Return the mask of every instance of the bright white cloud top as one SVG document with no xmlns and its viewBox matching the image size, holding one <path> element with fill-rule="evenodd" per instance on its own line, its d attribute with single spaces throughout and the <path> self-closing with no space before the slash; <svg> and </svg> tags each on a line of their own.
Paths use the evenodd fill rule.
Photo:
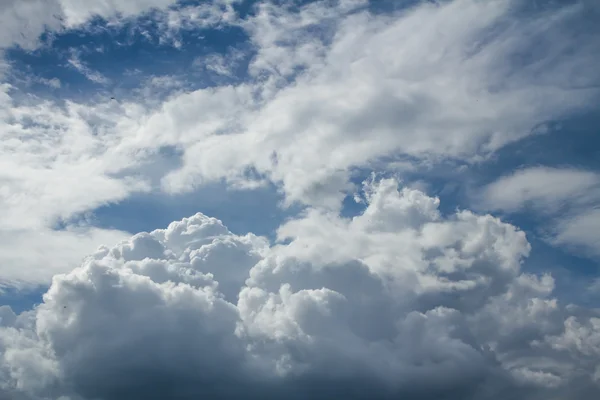
<svg viewBox="0 0 600 400">
<path fill-rule="evenodd" d="M 177 2 L 168 0 L 111 1 L 31 0 L 0 3 L 0 289 L 23 290 L 32 285 L 49 285 L 41 303 L 19 314 L 0 299 L 0 395 L 12 399 L 108 400 L 162 398 L 474 399 L 596 399 L 600 394 L 600 311 L 592 300 L 597 285 L 600 242 L 600 163 L 568 150 L 577 118 L 597 118 L 600 89 L 600 9 L 594 1 L 459 0 L 399 2 L 356 0 L 288 2 L 235 0 Z M 210 187 L 221 185 L 234 202 L 214 197 L 215 214 L 263 215 L 278 226 L 272 238 L 236 231 L 204 210 Z M 114 219 L 157 221 L 155 213 L 183 209 L 191 196 L 195 209 L 187 217 L 147 233 L 102 220 L 112 211 Z M 550 265 L 540 264 L 539 252 L 551 254 L 587 291 L 587 298 L 566 292 Z M 540 158 L 554 145 L 565 149 L 565 157 Z M 266 210 L 258 193 L 267 193 L 280 207 Z M 157 198 L 165 204 L 161 209 L 144 208 Z M 243 205 L 241 193 L 257 200 Z M 249 231 L 265 231 L 260 222 Z"/>
</svg>

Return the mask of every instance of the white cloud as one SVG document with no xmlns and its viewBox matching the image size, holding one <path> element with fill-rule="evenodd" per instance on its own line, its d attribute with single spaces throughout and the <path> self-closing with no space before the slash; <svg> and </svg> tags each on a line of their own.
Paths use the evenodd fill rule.
<svg viewBox="0 0 600 400">
<path fill-rule="evenodd" d="M 239 67 L 240 61 L 244 58 L 245 54 L 243 51 L 236 49 L 229 49 L 225 55 L 223 55 L 216 53 L 212 53 L 205 56 L 200 56 L 194 60 L 194 66 L 201 67 L 218 75 L 233 78 L 235 77 L 235 69 Z"/>
<path fill-rule="evenodd" d="M 72 55 L 67 62 L 80 73 L 92 82 L 100 84 L 106 84 L 110 83 L 110 80 L 99 72 L 94 70 L 90 68 L 82 62 L 79 56 L 75 51 Z"/>
<path fill-rule="evenodd" d="M 54 0 L 5 0 L 0 3 L 0 49 L 16 45 L 20 46 L 27 49 L 31 49 L 37 46 L 39 37 L 47 26 L 50 30 L 59 29 L 61 25 L 59 18 L 62 10 L 59 3 Z"/>
<path fill-rule="evenodd" d="M 92 17 L 97 16 L 109 19 L 116 16 L 117 14 L 121 14 L 125 17 L 133 16 L 150 10 L 154 8 L 163 9 L 175 4 L 177 0 L 134 0 L 125 2 L 116 0 L 102 0 L 98 1 L 90 0 L 85 1 L 77 0 L 58 0 L 62 8 L 68 26 L 74 26 L 84 23 Z"/>
<path fill-rule="evenodd" d="M 63 108 L 49 102 L 31 98 L 22 102 L 15 101 L 7 92 L 10 88 L 6 86 L 1 103 L 0 142 L 0 234 L 2 241 L 0 248 L 0 274 L 4 280 L 44 283 L 55 273 L 68 270 L 86 254 L 102 243 L 110 244 L 124 237 L 124 232 L 95 229 L 84 226 L 73 226 L 71 219 L 96 207 L 125 198 L 131 193 L 147 191 L 149 187 L 145 179 L 130 175 L 119 177 L 114 175 L 114 168 L 130 166 L 136 162 L 123 158 L 119 161 L 111 157 L 115 137 L 106 133 L 100 122 L 106 124 L 114 115 L 110 105 L 84 106 L 68 102 Z M 66 222 L 70 228 L 65 231 L 52 230 L 56 223 Z"/>
<path fill-rule="evenodd" d="M 372 15 L 363 10 L 366 2 L 358 1 L 316 2 L 300 8 L 299 14 L 285 7 L 263 4 L 255 15 L 242 22 L 231 13 L 230 2 L 168 10 L 159 17 L 161 33 L 169 40 L 178 40 L 178 30 L 227 24 L 245 28 L 257 53 L 250 66 L 250 83 L 184 92 L 175 84 L 174 93 L 161 104 L 150 89 L 148 99 L 130 101 L 126 98 L 113 102 L 66 103 L 65 107 L 31 98 L 19 103 L 6 92 L 2 92 L 2 157 L 1 225 L 8 232 L 29 229 L 48 229 L 57 221 L 68 220 L 104 204 L 121 200 L 133 193 L 152 190 L 154 181 L 161 181 L 161 189 L 171 193 L 190 191 L 203 183 L 225 179 L 234 187 L 253 188 L 269 180 L 279 185 L 287 204 L 298 202 L 338 211 L 345 193 L 354 191 L 348 179 L 353 168 L 366 166 L 387 156 L 408 156 L 429 164 L 452 157 L 477 162 L 507 143 L 528 135 L 538 123 L 587 109 L 595 90 L 581 90 L 581 82 L 589 82 L 595 75 L 597 39 L 579 36 L 570 28 L 585 11 L 581 4 L 525 19 L 512 14 L 514 1 L 489 1 L 457 0 L 440 4 L 420 4 L 392 15 Z M 139 1 L 129 2 L 24 2 L 48 19 L 53 13 L 38 8 L 53 5 L 67 27 L 82 23 L 94 13 L 110 18 L 118 13 L 131 16 L 154 7 L 168 7 L 172 1 Z M 183 150 L 181 169 L 159 171 L 150 164 L 164 145 Z M 30 12 L 15 1 L 0 9 L 4 19 Z M 521 65 L 514 58 L 536 47 L 535 62 Z M 32 26 L 25 37 L 35 39 L 41 30 Z M 6 29 L 23 30 L 22 25 L 7 25 Z M 0 45 L 7 47 L 18 39 L 11 39 Z M 32 278 L 24 268 L 21 278 Z M 63 29 L 55 24 L 50 29 Z"/>
<path fill-rule="evenodd" d="M 574 251 L 600 258 L 600 209 L 597 204 L 596 208 L 584 209 L 574 215 L 570 215 L 559 219 L 556 226 L 552 230 L 553 235 L 552 242 L 558 245 L 564 245 L 573 249 Z"/>
<path fill-rule="evenodd" d="M 59 88 L 62 86 L 61 81 L 57 78 L 47 79 L 43 78 L 39 78 L 38 81 L 53 88 Z"/>
<path fill-rule="evenodd" d="M 0 283 L 14 287 L 26 287 L 31 284 L 48 284 L 55 274 L 67 271 L 79 265 L 83 258 L 98 248 L 101 243 L 113 244 L 125 239 L 130 233 L 114 230 L 90 228 L 79 229 L 71 228 L 59 231 L 41 227 L 34 230 L 25 228 L 21 230 L 11 229 L 0 229 L 0 279 Z"/>
<path fill-rule="evenodd" d="M 316 209 L 280 228 L 279 239 L 291 238 L 291 242 L 270 247 L 266 240 L 253 235 L 235 236 L 218 221 L 199 214 L 148 234 L 139 234 L 113 248 L 101 248 L 70 273 L 56 276 L 40 307 L 16 317 L 8 308 L 0 309 L 0 379 L 7 394 L 27 393 L 29 399 L 65 396 L 86 399 L 121 399 L 157 395 L 167 398 L 217 397 L 222 398 L 387 398 L 391 395 L 425 399 L 444 395 L 465 399 L 503 399 L 507 396 L 525 399 L 595 398 L 600 392 L 591 366 L 598 363 L 597 341 L 591 328 L 597 323 L 592 311 L 564 308 L 552 298 L 553 278 L 521 274 L 520 263 L 530 250 L 524 233 L 492 217 L 462 212 L 444 219 L 436 210 L 438 201 L 412 189 L 395 190 L 395 180 L 367 183 L 369 205 L 363 214 L 348 220 Z"/>
<path fill-rule="evenodd" d="M 392 16 L 375 16 L 359 10 L 363 2 L 340 2 L 337 7 L 327 7 L 321 2 L 311 3 L 296 14 L 283 7 L 263 5 L 254 17 L 242 22 L 258 52 L 249 67 L 255 83 L 215 91 L 232 93 L 233 102 L 222 111 L 217 123 L 205 126 L 204 116 L 180 111 L 184 109 L 197 110 L 204 106 L 222 107 L 223 98 L 204 99 L 216 89 L 171 99 L 178 121 L 184 121 L 201 139 L 188 144 L 191 136 L 179 139 L 186 142 L 184 167 L 165 178 L 165 188 L 171 191 L 187 191 L 197 182 L 237 176 L 250 166 L 281 185 L 288 203 L 296 201 L 333 208 L 339 207 L 343 191 L 351 190 L 348 184 L 349 170 L 387 156 L 409 156 L 433 162 L 449 158 L 459 158 L 470 162 L 481 160 L 504 145 L 529 135 L 539 123 L 569 115 L 572 111 L 588 109 L 596 89 L 583 90 L 572 79 L 576 70 L 578 79 L 591 80 L 597 75 L 592 67 L 598 40 L 584 40 L 571 29 L 585 10 L 581 4 L 562 8 L 550 16 L 546 14 L 525 19 L 514 15 L 511 1 L 484 2 L 457 0 L 436 5 L 422 4 Z M 152 123 L 174 120 L 169 110 L 163 109 L 151 117 Z M 535 62 L 519 64 L 517 54 L 533 52 Z M 243 123 L 234 126 L 227 122 L 238 117 Z M 164 136 L 160 141 L 176 142 L 177 138 Z M 141 126 L 140 131 L 154 131 L 155 127 Z M 254 93 L 253 101 L 237 99 L 247 99 L 250 92 Z M 190 101 L 203 99 L 192 108 Z M 147 146 L 147 141 L 129 144 Z"/>
<path fill-rule="evenodd" d="M 29 49 L 33 49 L 39 45 L 39 37 L 45 30 L 56 31 L 78 27 L 84 24 L 94 17 L 99 17 L 113 21 L 118 17 L 127 18 L 136 16 L 157 9 L 168 13 L 168 26 L 171 30 L 175 30 L 185 24 L 194 24 L 209 20 L 214 22 L 222 19 L 224 15 L 232 12 L 231 5 L 238 0 L 220 0 L 211 5 L 201 5 L 197 7 L 187 7 L 182 10 L 169 10 L 169 7 L 176 5 L 178 0 L 130 0 L 126 1 L 114 0 L 3 0 L 0 5 L 0 49 L 16 45 Z"/>
<path fill-rule="evenodd" d="M 570 203 L 584 204 L 597 199 L 600 194 L 600 175 L 596 172 L 570 168 L 540 167 L 529 167 L 500 178 L 483 188 L 477 196 L 478 205 L 488 210 L 503 210 L 509 212 L 521 211 L 526 207 L 532 208 L 539 212 L 550 214 L 555 213 Z"/>
<path fill-rule="evenodd" d="M 125 236 L 119 231 L 94 229 L 88 226 L 72 227 L 73 220 L 97 207 L 124 199 L 132 193 L 150 191 L 155 173 L 152 164 L 155 154 L 161 149 L 154 147 L 149 149 L 129 148 L 122 151 L 121 141 L 147 112 L 141 105 L 95 100 L 93 95 L 84 104 L 67 101 L 63 104 L 37 98 L 29 93 L 25 94 L 7 84 L 2 84 L 0 103 L 0 132 L 2 157 L 0 161 L 0 232 L 6 239 L 0 249 L 1 274 L 3 279 L 13 282 L 46 282 L 53 274 L 70 269 L 82 256 L 101 243 L 111 244 Z M 106 18 L 113 24 L 156 8 L 163 10 L 158 16 L 160 34 L 175 37 L 178 29 L 188 29 L 201 23 L 209 26 L 224 19 L 223 10 L 231 10 L 231 0 L 181 9 L 167 9 L 176 2 L 171 0 L 99 1 L 80 1 L 60 0 L 42 1 L 3 1 L 0 5 L 0 50 L 17 45 L 29 50 L 39 47 L 39 35 L 45 31 L 56 32 L 79 27 L 95 16 Z M 96 83 L 111 84 L 110 80 L 81 59 L 79 50 L 75 48 L 69 61 L 72 67 Z M 47 80 L 27 76 L 28 82 L 37 81 L 60 88 L 60 80 Z M 155 107 L 156 90 L 152 90 L 146 107 Z M 54 231 L 53 226 L 65 221 L 69 228 L 65 231 Z M 36 240 L 39 251 L 23 253 Z"/>
<path fill-rule="evenodd" d="M 598 228 L 600 224 L 600 174 L 591 171 L 569 168 L 531 167 L 500 178 L 481 189 L 473 198 L 478 207 L 489 210 L 502 210 L 508 212 L 528 211 L 545 217 L 541 228 L 551 243 L 569 248 L 577 253 L 596 257 L 600 256 L 600 234 Z"/>
</svg>

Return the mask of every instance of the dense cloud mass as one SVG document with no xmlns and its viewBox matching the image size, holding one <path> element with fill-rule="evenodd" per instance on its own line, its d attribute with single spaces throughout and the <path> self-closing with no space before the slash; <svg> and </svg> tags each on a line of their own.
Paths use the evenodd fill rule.
<svg viewBox="0 0 600 400">
<path fill-rule="evenodd" d="M 231 233 L 219 220 L 200 214 L 170 224 L 168 228 L 135 235 L 112 248 L 102 247 L 70 273 L 56 276 L 41 305 L 17 316 L 7 307 L 0 308 L 0 380 L 5 395 L 17 399 L 91 399 L 205 398 L 492 399 L 516 398 L 531 399 L 595 398 L 600 392 L 600 340 L 598 334 L 600 315 L 595 311 L 560 304 L 553 297 L 554 278 L 521 273 L 520 265 L 531 249 L 524 232 L 491 216 L 459 211 L 452 215 L 441 214 L 438 200 L 416 190 L 400 188 L 394 179 L 367 180 L 357 200 L 366 204 L 364 212 L 353 218 L 343 218 L 333 212 L 310 210 L 280 227 L 276 245 L 250 233 L 242 237 Z"/>
</svg>

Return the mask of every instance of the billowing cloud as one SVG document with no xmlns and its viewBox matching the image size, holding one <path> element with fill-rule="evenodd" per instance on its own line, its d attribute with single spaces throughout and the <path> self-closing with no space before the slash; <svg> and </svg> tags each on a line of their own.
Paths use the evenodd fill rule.
<svg viewBox="0 0 600 400">
<path fill-rule="evenodd" d="M 399 189 L 394 179 L 364 183 L 365 212 L 351 219 L 333 213 L 314 209 L 280 227 L 276 245 L 251 234 L 240 236 L 232 234 L 220 221 L 200 214 L 172 223 L 167 229 L 138 234 L 112 248 L 102 247 L 71 272 L 56 276 L 40 307 L 17 316 L 8 308 L 0 308 L 0 381 L 5 392 L 31 399 L 125 399 L 158 396 L 162 398 L 318 398 L 383 399 L 394 398 L 501 399 L 512 396 L 524 399 L 595 398 L 598 394 L 598 339 L 594 330 L 599 321 L 595 311 L 564 306 L 552 297 L 554 281 L 549 275 L 538 276 L 521 273 L 520 265 L 531 249 L 523 232 L 491 216 L 462 211 L 444 218 L 438 210 L 439 200 L 413 189 Z"/>
</svg>

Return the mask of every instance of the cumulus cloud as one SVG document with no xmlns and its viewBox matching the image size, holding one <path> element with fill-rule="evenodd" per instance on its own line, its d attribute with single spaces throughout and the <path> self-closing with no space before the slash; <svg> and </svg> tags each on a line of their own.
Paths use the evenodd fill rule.
<svg viewBox="0 0 600 400">
<path fill-rule="evenodd" d="M 356 199 L 367 208 L 353 219 L 339 216 L 342 198 L 357 189 L 348 181 L 353 170 L 383 160 L 409 159 L 430 165 L 442 160 L 481 161 L 503 146 L 531 134 L 540 123 L 586 110 L 597 96 L 598 40 L 574 28 L 593 4 L 581 1 L 523 17 L 516 1 L 455 0 L 433 4 L 423 2 L 387 15 L 370 14 L 366 0 L 314 2 L 297 8 L 263 2 L 243 21 L 231 11 L 232 0 L 173 9 L 169 0 L 109 1 L 4 1 L 0 6 L 0 49 L 17 44 L 32 50 L 44 29 L 56 31 L 83 24 L 91 17 L 132 17 L 158 6 L 157 24 L 163 39 L 178 45 L 180 31 L 226 24 L 245 30 L 253 49 L 206 56 L 201 63 L 215 74 L 232 77 L 232 62 L 252 56 L 244 83 L 187 91 L 168 75 L 149 81 L 147 96 L 173 91 L 165 100 L 65 101 L 60 104 L 31 96 L 16 96 L 8 83 L 0 86 L 0 275 L 7 281 L 44 281 L 56 274 L 42 304 L 17 316 L 9 307 L 0 307 L 0 398 L 82 400 L 146 398 L 299 398 L 524 399 L 596 398 L 599 393 L 598 311 L 564 305 L 555 296 L 552 276 L 527 274 L 520 269 L 531 249 L 524 232 L 494 217 L 463 210 L 447 216 L 439 210 L 440 200 L 390 179 L 365 181 Z M 198 213 L 166 228 L 125 238 L 124 232 L 91 228 L 84 216 L 92 209 L 157 189 L 177 194 L 220 179 L 246 190 L 268 181 L 278 184 L 288 206 L 297 201 L 309 207 L 279 227 L 275 244 L 252 234 L 234 235 L 218 220 Z M 515 212 L 529 202 L 560 210 L 574 193 L 589 194 L 599 184 L 596 175 L 585 171 L 538 168 L 518 172 L 487 187 L 482 196 L 487 207 Z M 596 248 L 597 213 L 591 207 L 557 224 L 556 243 L 583 243 Z M 164 148 L 180 150 L 183 156 L 167 168 L 156 159 Z M 104 246 L 72 268 L 99 243 L 118 245 Z M 73 65 L 94 78 L 80 59 Z"/>
<path fill-rule="evenodd" d="M 593 398 L 600 393 L 597 383 L 598 341 L 594 329 L 599 317 L 591 310 L 564 307 L 553 298 L 553 277 L 523 274 L 519 266 L 531 249 L 523 232 L 493 217 L 462 211 L 444 218 L 438 210 L 439 201 L 413 189 L 399 189 L 394 179 L 365 183 L 366 211 L 351 219 L 330 212 L 314 209 L 280 227 L 277 244 L 251 234 L 234 236 L 220 221 L 200 214 L 175 222 L 165 229 L 138 234 L 112 248 L 102 247 L 71 272 L 56 276 L 40 307 L 17 316 L 8 307 L 0 308 L 0 380 L 4 392 L 29 398 L 112 399 L 146 398 L 149 394 L 166 398 L 320 398 L 381 399 L 394 398 L 501 399 L 512 396 L 525 399 Z"/>
<path fill-rule="evenodd" d="M 0 3 L 0 51 L 4 48 L 16 45 L 29 49 L 33 48 L 37 45 L 39 36 L 43 33 L 46 28 L 53 29 L 59 29 L 61 25 L 58 17 L 62 11 L 59 3 L 53 0 L 49 1 L 43 0 L 7 0 Z"/>
<path fill-rule="evenodd" d="M 125 16 L 131 16 L 155 7 L 166 7 L 175 3 L 175 0 L 135 0 L 127 2 L 122 2 L 109 0 L 95 1 L 49 0 L 5 0 L 0 3 L 0 49 L 17 45 L 27 49 L 32 49 L 38 46 L 40 35 L 46 31 L 55 31 L 62 30 L 65 26 L 72 27 L 79 25 L 87 21 L 90 17 L 97 16 L 108 18 L 114 17 L 119 13 Z"/>
</svg>

